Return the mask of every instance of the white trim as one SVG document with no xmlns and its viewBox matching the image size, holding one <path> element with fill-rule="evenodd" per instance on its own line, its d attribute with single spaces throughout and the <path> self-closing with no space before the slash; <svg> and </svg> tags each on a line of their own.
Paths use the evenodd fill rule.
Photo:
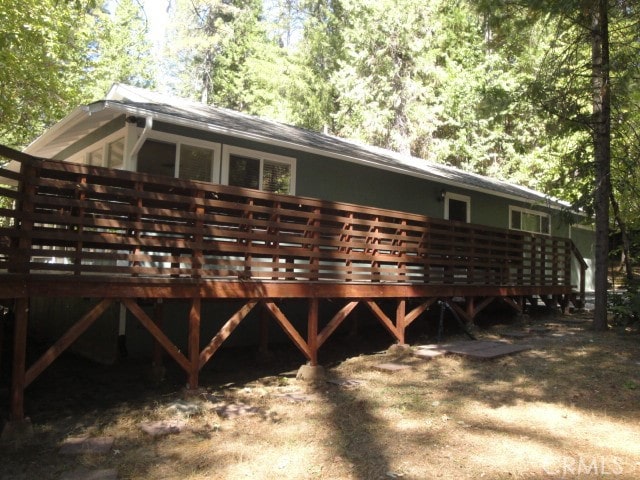
<svg viewBox="0 0 640 480">
<path fill-rule="evenodd" d="M 537 233 L 545 235 L 551 235 L 551 216 L 549 213 L 536 210 L 529 209 L 517 206 L 511 205 L 509 206 L 508 221 L 508 229 L 513 230 L 522 231 L 532 233 Z M 542 231 L 538 232 L 531 232 L 527 230 L 523 230 L 520 228 L 513 228 L 511 224 L 512 214 L 513 211 L 518 211 L 518 212 L 547 218 L 549 227 L 549 231 L 545 232 Z"/>
<path fill-rule="evenodd" d="M 466 223 L 471 223 L 471 198 L 470 196 L 453 193 L 449 192 L 445 192 L 444 201 L 444 218 L 449 221 L 449 200 L 451 199 L 467 203 L 466 204 Z"/>
<path fill-rule="evenodd" d="M 265 160 L 285 164 L 290 167 L 290 181 L 288 194 L 295 195 L 296 175 L 296 158 L 274 154 L 225 144 L 222 148 L 221 184 L 229 185 L 229 160 L 231 155 L 243 156 L 260 160 L 260 174 L 259 183 L 260 189 L 262 189 L 263 177 L 263 166 Z"/>
</svg>

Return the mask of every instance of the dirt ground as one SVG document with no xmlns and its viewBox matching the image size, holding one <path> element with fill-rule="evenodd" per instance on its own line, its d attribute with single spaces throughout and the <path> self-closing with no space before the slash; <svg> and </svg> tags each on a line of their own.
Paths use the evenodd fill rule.
<svg viewBox="0 0 640 480">
<path fill-rule="evenodd" d="M 330 382 L 308 384 L 294 379 L 302 356 L 287 347 L 274 348 L 270 362 L 256 360 L 254 350 L 223 350 L 203 372 L 200 392 L 185 399 L 181 373 L 169 366 L 164 382 L 152 383 L 147 365 L 129 360 L 112 367 L 97 366 L 65 355 L 27 390 L 26 410 L 33 424 L 33 435 L 25 440 L 0 445 L 0 479 L 39 479 L 80 478 L 78 469 L 109 471 L 120 479 L 389 479 L 463 479 L 640 478 L 640 333 L 621 330 L 598 334 L 589 330 L 590 315 L 584 312 L 566 316 L 546 312 L 476 331 L 478 338 L 528 344 L 531 350 L 491 360 L 476 360 L 452 354 L 425 361 L 410 354 L 388 353 L 389 337 L 336 336 L 319 352 Z M 65 455 L 60 452 L 65 441 L 78 436 L 114 438 L 108 453 Z M 144 431 L 141 426 L 162 421 L 173 428 L 169 434 L 154 436 Z M 377 366 L 391 361 L 410 367 L 393 373 L 378 370 Z M 435 341 L 423 336 L 412 340 L 414 346 Z M 445 341 L 462 341 L 466 337 L 450 332 Z M 4 385 L 0 397 L 4 411 L 8 395 Z M 504 337 L 517 331 L 522 338 Z"/>
</svg>

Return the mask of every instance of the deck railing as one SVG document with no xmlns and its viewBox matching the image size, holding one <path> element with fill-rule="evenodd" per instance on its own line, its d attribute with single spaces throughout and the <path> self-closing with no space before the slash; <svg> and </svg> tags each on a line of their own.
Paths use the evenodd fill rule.
<svg viewBox="0 0 640 480">
<path fill-rule="evenodd" d="M 6 198 L 0 212 L 5 224 L 0 228 L 0 271 L 18 274 L 63 274 L 79 276 L 96 275 L 173 279 L 333 282 L 401 283 L 447 285 L 451 284 L 517 286 L 570 286 L 572 255 L 580 255 L 568 239 L 443 220 L 408 213 L 231 187 L 35 158 L 2 147 L 0 154 L 20 163 L 20 174 L 0 168 L 0 184 L 14 184 L 18 187 L 0 187 L 0 195 Z"/>
</svg>

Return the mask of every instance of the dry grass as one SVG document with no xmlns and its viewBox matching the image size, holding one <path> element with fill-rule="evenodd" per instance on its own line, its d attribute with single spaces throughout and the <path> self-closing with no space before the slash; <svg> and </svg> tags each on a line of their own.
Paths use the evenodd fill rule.
<svg viewBox="0 0 640 480">
<path fill-rule="evenodd" d="M 201 394 L 182 402 L 181 389 L 169 380 L 158 387 L 138 385 L 142 370 L 130 364 L 117 372 L 62 362 L 31 388 L 27 408 L 33 417 L 35 436 L 22 445 L 4 445 L 0 451 L 0 479 L 56 478 L 80 465 L 89 468 L 117 468 L 120 479 L 386 479 L 449 479 L 640 478 L 640 338 L 637 333 L 611 332 L 595 335 L 583 324 L 569 323 L 564 316 L 529 319 L 552 329 L 548 334 L 526 338 L 532 350 L 495 360 L 481 361 L 448 355 L 427 362 L 410 356 L 395 358 L 385 352 L 372 352 L 332 363 L 328 369 L 330 378 L 360 381 L 357 385 L 304 384 L 277 371 L 295 366 L 287 362 L 251 373 L 258 365 L 250 360 L 240 367 L 247 375 L 221 369 L 205 373 Z M 60 444 L 68 435 L 115 436 L 114 451 L 108 456 L 63 457 L 58 454 Z M 139 429 L 144 420 L 185 420 L 187 428 L 180 434 L 153 439 Z M 374 365 L 394 360 L 411 365 L 410 369 L 391 374 L 375 370 Z M 495 326 L 480 335 L 494 340 L 502 330 L 514 330 L 514 326 Z M 250 414 L 234 416 L 225 413 L 245 409 Z M 568 320 L 587 320 L 585 316 L 575 315 Z M 196 409 L 185 413 L 175 406 Z M 517 327 L 525 330 L 529 325 L 523 321 Z"/>
</svg>

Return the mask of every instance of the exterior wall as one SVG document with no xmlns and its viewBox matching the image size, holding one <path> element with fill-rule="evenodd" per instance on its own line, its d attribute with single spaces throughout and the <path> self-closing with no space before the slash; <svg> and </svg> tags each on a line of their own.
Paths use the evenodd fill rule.
<svg viewBox="0 0 640 480">
<path fill-rule="evenodd" d="M 442 191 L 470 197 L 471 207 L 471 222 L 501 228 L 509 228 L 509 206 L 514 206 L 551 213 L 552 217 L 551 226 L 553 235 L 569 237 L 569 225 L 564 220 L 562 212 L 526 202 L 509 199 L 473 190 L 446 185 L 433 181 L 300 151 L 212 133 L 155 121 L 153 129 L 156 131 L 251 149 L 296 158 L 296 195 L 304 196 L 397 210 L 431 216 L 437 218 L 444 218 L 444 202 L 439 198 Z"/>
</svg>

